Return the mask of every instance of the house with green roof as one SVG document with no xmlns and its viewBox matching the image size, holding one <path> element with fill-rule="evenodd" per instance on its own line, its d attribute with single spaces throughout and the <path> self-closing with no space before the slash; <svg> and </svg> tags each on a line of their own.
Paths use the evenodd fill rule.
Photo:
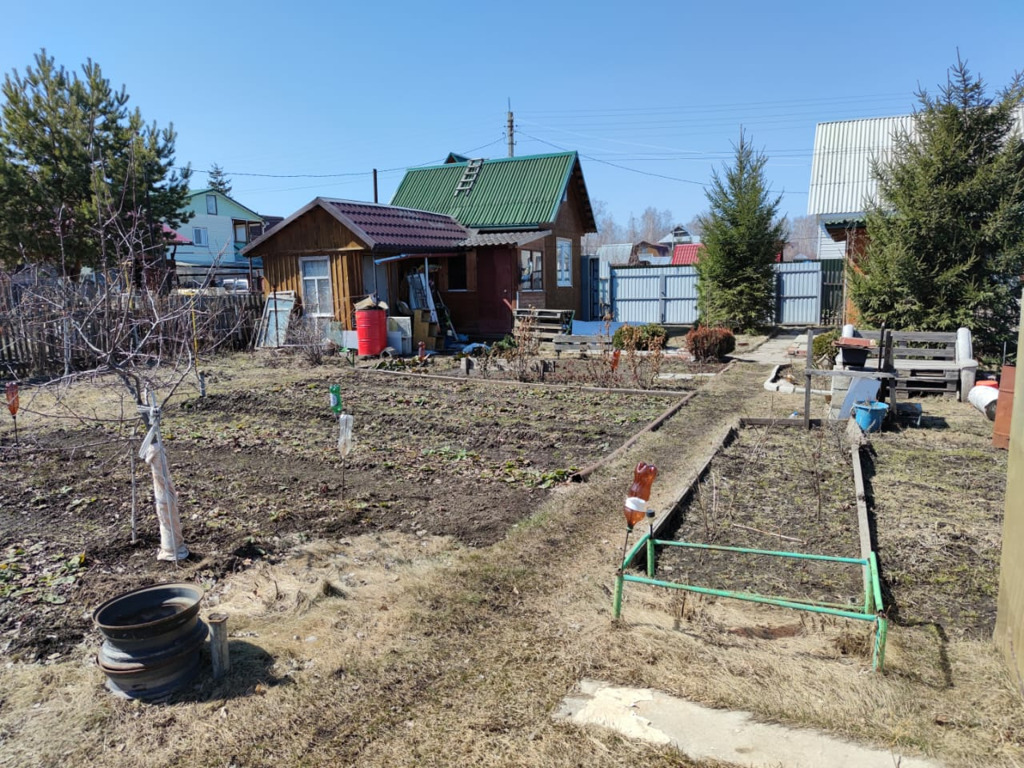
<svg viewBox="0 0 1024 768">
<path fill-rule="evenodd" d="M 471 232 L 462 251 L 440 261 L 434 282 L 459 329 L 482 336 L 501 335 L 511 331 L 514 308 L 563 309 L 582 311 L 581 238 L 596 230 L 596 223 L 577 152 L 492 159 L 468 159 L 451 153 L 442 165 L 408 169 L 390 205 L 450 216 Z"/>
</svg>

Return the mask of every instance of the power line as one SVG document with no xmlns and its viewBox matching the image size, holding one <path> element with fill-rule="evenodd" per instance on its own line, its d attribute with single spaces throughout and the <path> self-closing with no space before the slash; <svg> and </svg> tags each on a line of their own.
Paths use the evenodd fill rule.
<svg viewBox="0 0 1024 768">
<path fill-rule="evenodd" d="M 706 184 L 702 182 L 650 172 L 628 167 L 592 156 L 581 153 L 579 153 L 581 157 L 603 164 L 638 174 L 685 183 L 692 184 L 706 188 Z M 520 134 L 530 139 L 563 151 L 574 151 L 545 140 L 524 133 L 520 130 Z"/>
<path fill-rule="evenodd" d="M 368 177 L 372 175 L 372 171 L 344 172 L 321 174 L 278 174 L 222 170 L 224 176 L 237 177 L 271 178 L 278 179 L 322 179 L 356 177 Z M 430 160 L 422 163 L 411 164 L 378 170 L 378 174 L 390 173 L 439 163 L 439 160 Z M 492 141 L 465 151 L 461 154 L 467 155 L 506 140 L 503 132 L 500 137 Z M 176 170 L 183 171 L 186 167 L 177 167 Z M 198 171 L 209 175 L 210 171 Z"/>
</svg>

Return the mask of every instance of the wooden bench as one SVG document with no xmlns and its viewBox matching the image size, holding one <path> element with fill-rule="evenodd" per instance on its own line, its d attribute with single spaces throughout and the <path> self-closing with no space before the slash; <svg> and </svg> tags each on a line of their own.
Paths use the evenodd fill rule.
<svg viewBox="0 0 1024 768">
<path fill-rule="evenodd" d="M 602 335 L 576 335 L 558 334 L 553 337 L 552 342 L 556 357 L 560 357 L 562 352 L 572 352 L 584 355 L 591 353 L 599 354 L 612 349 L 612 341 L 610 336 Z"/>
<path fill-rule="evenodd" d="M 958 332 L 918 332 L 886 331 L 884 355 L 884 368 L 896 373 L 894 388 L 900 392 L 938 393 L 958 396 L 964 402 L 976 378 L 977 362 L 974 358 L 969 330 L 958 344 Z M 880 343 L 880 331 L 858 331 L 857 335 Z M 868 365 L 872 364 L 870 353 Z"/>
</svg>

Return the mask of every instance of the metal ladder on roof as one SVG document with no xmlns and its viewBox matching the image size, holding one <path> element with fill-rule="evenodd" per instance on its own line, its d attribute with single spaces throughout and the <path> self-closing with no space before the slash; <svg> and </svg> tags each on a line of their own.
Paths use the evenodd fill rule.
<svg viewBox="0 0 1024 768">
<path fill-rule="evenodd" d="M 464 192 L 468 194 L 474 184 L 484 160 L 482 159 L 472 159 L 468 161 L 463 175 L 457 185 L 455 192 L 455 197 Z"/>
</svg>

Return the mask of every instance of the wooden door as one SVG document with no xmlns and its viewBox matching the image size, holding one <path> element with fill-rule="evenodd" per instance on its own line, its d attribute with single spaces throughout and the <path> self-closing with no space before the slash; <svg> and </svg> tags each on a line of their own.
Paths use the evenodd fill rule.
<svg viewBox="0 0 1024 768">
<path fill-rule="evenodd" d="M 479 332 L 483 335 L 498 335 L 512 333 L 512 313 L 505 301 L 514 303 L 516 282 L 518 271 L 515 262 L 515 250 L 504 248 L 478 249 L 477 256 L 479 311 Z"/>
</svg>

